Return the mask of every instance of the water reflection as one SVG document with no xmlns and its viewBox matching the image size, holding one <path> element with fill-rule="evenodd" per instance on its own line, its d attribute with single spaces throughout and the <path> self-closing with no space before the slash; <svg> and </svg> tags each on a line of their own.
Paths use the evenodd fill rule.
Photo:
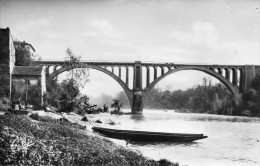
<svg viewBox="0 0 260 166">
<path fill-rule="evenodd" d="M 130 141 L 132 142 L 128 142 L 133 146 L 156 146 L 160 147 L 164 148 L 162 147 L 177 146 L 196 146 L 200 143 L 196 142 L 144 142 L 134 141 Z"/>
<path fill-rule="evenodd" d="M 151 120 L 163 120 L 172 119 L 190 121 L 201 121 L 210 122 L 214 121 L 225 122 L 241 122 L 252 123 L 256 123 L 260 122 L 260 118 L 256 117 L 251 117 L 235 116 L 219 115 L 209 114 L 205 114 L 187 113 L 176 113 L 171 111 L 167 112 L 163 111 L 151 111 L 145 110 L 144 113 L 145 116 L 147 114 Z M 152 115 L 152 116 L 149 115 L 153 114 Z"/>
<path fill-rule="evenodd" d="M 183 119 L 187 120 L 196 121 L 217 121 L 234 122 L 245 122 L 250 123 L 255 122 L 259 122 L 260 120 L 259 118 L 240 117 L 227 116 L 221 115 L 212 115 L 214 116 L 208 115 L 203 115 L 205 116 L 201 115 L 195 115 L 192 117 L 184 117 Z"/>
<path fill-rule="evenodd" d="M 139 115 L 133 114 L 135 115 L 130 115 L 130 120 L 131 118 L 134 122 L 138 122 L 137 123 L 141 121 L 145 121 L 145 119 L 146 119 L 144 115 L 138 114 Z"/>
<path fill-rule="evenodd" d="M 176 113 L 169 111 L 167 112 L 159 110 L 144 110 L 143 115 L 137 115 L 121 116 L 116 119 L 120 122 L 120 127 L 124 129 L 134 129 L 144 131 L 166 132 L 181 133 L 202 133 L 208 136 L 209 138 L 189 143 L 174 143 L 134 142 L 129 142 L 129 146 L 139 151 L 148 157 L 155 159 L 165 158 L 173 162 L 179 162 L 185 165 L 204 166 L 215 164 L 216 165 L 233 165 L 248 166 L 246 165 L 257 166 L 260 164 L 260 134 L 259 130 L 260 126 L 260 118 L 242 117 L 229 116 L 219 115 Z M 189 160 L 186 159 L 188 155 Z"/>
</svg>

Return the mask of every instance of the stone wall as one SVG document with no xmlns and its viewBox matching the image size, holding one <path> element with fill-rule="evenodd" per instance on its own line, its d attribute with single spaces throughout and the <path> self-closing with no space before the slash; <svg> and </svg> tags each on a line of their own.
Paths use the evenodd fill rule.
<svg viewBox="0 0 260 166">
<path fill-rule="evenodd" d="M 3 96 L 4 94 L 8 96 L 10 96 L 11 87 L 10 86 L 10 82 L 11 76 L 10 71 L 9 60 L 10 50 L 9 43 L 10 31 L 7 27 L 7 29 L 0 29 L 0 95 Z"/>
<path fill-rule="evenodd" d="M 10 30 L 7 28 L 5 29 L 0 29 L 0 96 L 6 95 L 6 96 L 10 97 L 11 91 L 11 75 L 12 69 L 14 65 L 15 57 L 15 49 L 13 45 L 13 42 Z"/>
</svg>

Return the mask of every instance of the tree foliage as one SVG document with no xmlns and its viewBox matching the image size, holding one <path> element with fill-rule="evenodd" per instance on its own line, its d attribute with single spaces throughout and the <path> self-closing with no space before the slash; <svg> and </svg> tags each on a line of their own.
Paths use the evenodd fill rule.
<svg viewBox="0 0 260 166">
<path fill-rule="evenodd" d="M 62 112 L 69 112 L 74 111 L 72 110 L 76 107 L 77 101 L 77 96 L 78 96 L 80 91 L 79 90 L 75 83 L 75 80 L 71 79 L 67 79 L 62 82 L 60 86 L 61 90 L 59 95 L 59 99 L 60 109 Z"/>
<path fill-rule="evenodd" d="M 163 91 L 157 88 L 153 89 L 145 99 L 145 107 L 151 108 L 162 109 L 174 109 L 182 111 L 195 112 L 203 113 L 211 111 L 212 113 L 221 114 L 226 114 L 228 109 L 232 107 L 233 100 L 230 93 L 223 84 L 219 83 L 215 85 L 211 85 L 211 81 L 206 78 L 203 78 L 202 85 L 198 85 L 192 88 L 185 90 L 181 90 L 171 91 L 169 90 Z"/>
<path fill-rule="evenodd" d="M 121 108 L 123 104 L 122 103 L 120 104 L 118 99 L 113 99 L 113 103 L 111 105 L 112 108 L 114 108 L 114 111 L 120 111 L 120 107 Z"/>
<path fill-rule="evenodd" d="M 116 100 L 117 99 L 122 103 L 124 108 L 126 107 L 130 107 L 130 106 L 126 93 L 123 91 L 119 92 L 116 96 Z M 112 95 L 111 98 L 112 100 Z"/>
<path fill-rule="evenodd" d="M 91 107 L 90 102 L 89 104 L 89 100 L 90 98 L 86 95 L 82 95 L 78 98 L 76 107 L 77 109 L 77 113 L 82 115 L 83 114 L 87 112 L 85 111 L 88 111 Z"/>
<path fill-rule="evenodd" d="M 65 66 L 66 66 L 72 69 L 68 72 L 68 77 L 72 77 L 70 78 L 73 79 L 75 84 L 78 86 L 84 87 L 84 86 L 88 80 L 89 72 L 88 73 L 88 68 L 81 68 L 82 64 L 81 59 L 80 61 L 81 57 L 80 56 L 76 56 L 72 53 L 71 49 L 68 48 L 66 51 L 67 55 L 65 62 Z"/>
<path fill-rule="evenodd" d="M 77 111 L 85 109 L 88 105 L 89 99 L 86 95 L 81 96 L 83 95 L 80 93 L 80 87 L 84 85 L 86 85 L 85 84 L 87 80 L 88 74 L 86 69 L 78 69 L 81 65 L 80 57 L 76 57 L 69 48 L 68 50 L 67 48 L 67 59 L 65 62 L 65 66 L 67 66 L 71 69 L 69 73 L 71 77 L 64 80 L 60 83 L 59 83 L 55 80 L 53 80 L 49 83 L 48 88 L 49 93 L 46 94 L 45 97 L 46 104 L 56 107 L 60 110 L 58 111 L 66 112 Z"/>
<path fill-rule="evenodd" d="M 27 46 L 26 48 L 27 43 L 25 42 L 16 41 L 14 42 L 15 50 L 15 60 L 16 58 L 15 65 L 18 66 L 28 66 L 32 60 L 33 59 L 32 56 L 31 52 L 29 50 Z"/>
<path fill-rule="evenodd" d="M 252 82 L 251 87 L 243 96 L 244 105 L 241 114 L 251 115 L 252 116 L 256 116 L 260 117 L 260 74 L 257 74 L 255 78 Z"/>
</svg>

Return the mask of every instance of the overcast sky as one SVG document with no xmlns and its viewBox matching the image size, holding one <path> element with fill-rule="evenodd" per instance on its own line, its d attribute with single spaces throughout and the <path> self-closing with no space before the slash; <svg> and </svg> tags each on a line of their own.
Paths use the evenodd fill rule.
<svg viewBox="0 0 260 166">
<path fill-rule="evenodd" d="M 77 0 L 73 1 L 57 0 L 19 0 L 15 1 L 9 0 L 0 0 L 0 26 L 3 28 L 10 27 L 13 38 L 30 43 L 35 47 L 36 53 L 44 59 L 64 59 L 67 47 L 71 48 L 74 53 L 81 56 L 85 60 L 135 61 L 172 62 L 197 63 L 224 64 L 255 64 L 260 65 L 260 0 L 165 0 L 89 0 L 83 1 Z M 90 89 L 99 89 L 103 78 L 110 82 L 110 79 L 98 72 L 93 71 L 93 81 L 89 83 Z M 179 74 L 187 82 L 193 82 L 198 80 L 191 71 L 191 74 Z M 174 87 L 184 88 L 185 83 L 179 83 L 182 78 L 179 78 Z M 111 79 L 110 89 L 117 88 L 113 80 Z M 203 76 L 198 71 L 196 76 Z M 165 86 L 170 83 L 164 81 Z M 174 76 L 173 79 L 169 82 L 174 83 Z"/>
</svg>

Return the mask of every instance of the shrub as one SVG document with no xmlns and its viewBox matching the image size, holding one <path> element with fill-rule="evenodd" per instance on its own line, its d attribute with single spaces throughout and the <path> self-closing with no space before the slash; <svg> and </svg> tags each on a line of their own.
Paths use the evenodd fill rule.
<svg viewBox="0 0 260 166">
<path fill-rule="evenodd" d="M 115 125 L 116 123 L 116 122 L 110 119 L 108 119 L 107 124 L 111 125 Z"/>
<path fill-rule="evenodd" d="M 169 161 L 165 159 L 161 159 L 157 162 L 159 162 L 161 166 L 179 166 L 179 164 L 178 163 L 174 164 Z"/>
<path fill-rule="evenodd" d="M 11 102 L 8 98 L 4 97 L 0 97 L 0 111 L 8 111 L 6 110 L 11 109 Z"/>
<path fill-rule="evenodd" d="M 48 116 L 40 116 L 36 113 L 34 113 L 29 116 L 32 120 L 33 119 L 39 121 L 45 122 L 49 122 L 56 123 L 57 121 L 57 119 L 54 119 Z"/>
</svg>

